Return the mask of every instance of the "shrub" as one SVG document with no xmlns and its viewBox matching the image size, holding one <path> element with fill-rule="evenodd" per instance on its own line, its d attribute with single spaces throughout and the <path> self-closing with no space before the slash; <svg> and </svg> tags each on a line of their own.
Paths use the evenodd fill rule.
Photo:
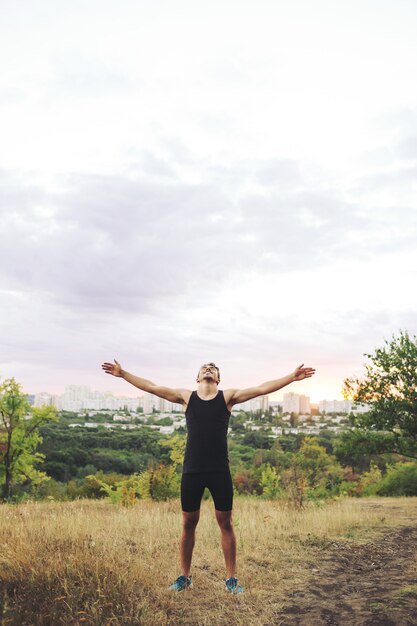
<svg viewBox="0 0 417 626">
<path fill-rule="evenodd" d="M 375 495 L 377 492 L 382 479 L 382 473 L 378 466 L 373 462 L 371 462 L 370 469 L 369 471 L 363 473 L 361 476 L 357 486 L 357 494 L 366 496 Z"/>
<path fill-rule="evenodd" d="M 257 468 L 253 470 L 249 470 L 241 467 L 236 471 L 232 469 L 232 473 L 234 489 L 236 494 L 247 494 L 262 495 L 262 487 L 260 483 L 261 477 L 261 469 Z"/>
<path fill-rule="evenodd" d="M 358 481 L 343 480 L 338 487 L 338 495 L 344 497 L 342 496 L 347 496 L 351 497 L 359 495 L 358 492 Z"/>
<path fill-rule="evenodd" d="M 155 468 L 151 467 L 147 470 L 139 475 L 138 480 L 138 492 L 142 498 L 149 498 L 158 501 L 179 497 L 180 493 L 181 476 L 176 471 L 176 465 L 164 465 L 162 464 Z"/>
<path fill-rule="evenodd" d="M 135 474 L 127 478 L 125 478 L 113 484 L 109 484 L 104 481 L 99 479 L 95 476 L 86 477 L 92 481 L 96 481 L 100 485 L 100 489 L 107 495 L 107 499 L 114 504 L 120 503 L 124 506 L 128 507 L 133 505 L 139 495 L 138 480 L 138 475 Z"/>
<path fill-rule="evenodd" d="M 390 466 L 386 474 L 376 488 L 376 494 L 384 496 L 417 496 L 417 464 L 410 462 L 408 463 L 400 463 L 394 466 Z"/>
<path fill-rule="evenodd" d="M 265 498 L 269 499 L 273 499 L 277 498 L 281 494 L 280 477 L 278 476 L 276 468 L 271 466 L 270 464 L 265 464 L 262 469 L 262 473 L 260 483 L 262 487 L 262 494 Z"/>
</svg>

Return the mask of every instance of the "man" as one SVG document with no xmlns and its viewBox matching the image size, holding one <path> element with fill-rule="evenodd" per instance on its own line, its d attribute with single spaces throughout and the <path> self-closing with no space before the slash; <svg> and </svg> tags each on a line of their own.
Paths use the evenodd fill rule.
<svg viewBox="0 0 417 626">
<path fill-rule="evenodd" d="M 198 385 L 198 390 L 174 389 L 158 385 L 148 380 L 136 376 L 122 369 L 121 365 L 115 359 L 114 364 L 106 362 L 101 366 L 105 373 L 124 378 L 128 382 L 140 389 L 175 403 L 182 404 L 185 408 L 188 435 L 185 452 L 181 485 L 181 501 L 183 516 L 183 527 L 180 548 L 180 557 L 182 573 L 169 588 L 174 591 L 181 591 L 193 584 L 190 572 L 193 548 L 195 543 L 195 529 L 199 520 L 201 499 L 205 488 L 209 489 L 214 501 L 216 518 L 221 531 L 221 540 L 228 577 L 225 582 L 226 589 L 232 593 L 242 593 L 244 589 L 236 577 L 236 541 L 232 523 L 233 486 L 230 473 L 227 448 L 227 434 L 231 410 L 234 405 L 254 398 L 272 393 L 294 382 L 309 378 L 315 373 L 314 369 L 301 365 L 291 374 L 279 379 L 269 381 L 252 388 L 219 390 L 220 374 L 219 368 L 212 362 L 202 365 L 199 370 L 196 381 Z"/>
</svg>

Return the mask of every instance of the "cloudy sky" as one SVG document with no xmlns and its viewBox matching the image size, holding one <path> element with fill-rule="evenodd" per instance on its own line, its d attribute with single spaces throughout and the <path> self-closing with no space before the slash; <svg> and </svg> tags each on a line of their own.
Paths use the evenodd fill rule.
<svg viewBox="0 0 417 626">
<path fill-rule="evenodd" d="M 283 376 L 301 362 L 318 369 L 314 379 L 293 385 L 291 390 L 309 394 L 313 401 L 340 397 L 343 378 L 361 371 L 364 355 L 402 328 L 417 334 L 417 5 L 414 0 L 351 0 L 347 2 L 290 0 L 175 0 L 72 0 L 3 2 L 0 26 L 0 195 L 0 377 L 14 376 L 28 392 L 62 392 L 68 383 L 135 395 L 125 383 L 102 374 L 100 362 L 116 357 L 126 369 L 165 385 L 193 387 L 198 365 L 212 359 L 221 366 L 223 387 L 242 387 Z"/>
</svg>

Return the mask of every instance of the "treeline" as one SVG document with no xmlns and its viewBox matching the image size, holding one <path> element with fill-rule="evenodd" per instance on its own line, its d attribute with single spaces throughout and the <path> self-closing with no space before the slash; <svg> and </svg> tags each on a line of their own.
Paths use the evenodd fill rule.
<svg viewBox="0 0 417 626">
<path fill-rule="evenodd" d="M 360 445 L 357 431 L 347 431 L 336 437 L 331 431 L 322 431 L 318 437 L 301 434 L 271 438 L 266 427 L 257 431 L 235 432 L 229 440 L 229 458 L 236 495 L 250 494 L 266 498 L 287 499 L 300 508 L 306 500 L 320 500 L 331 497 L 373 495 L 417 495 L 417 464 L 404 461 L 402 456 L 378 451 L 375 447 Z M 34 490 L 27 486 L 27 497 L 69 500 L 82 497 L 93 498 L 109 498 L 114 501 L 131 502 L 138 498 L 150 498 L 162 500 L 179 496 L 182 458 L 185 442 L 185 433 L 166 436 L 145 427 L 132 431 L 107 430 L 100 427 L 94 431 L 83 428 L 69 428 L 64 422 L 43 425 L 40 430 L 42 441 L 38 449 L 44 456 L 41 469 L 50 477 Z"/>
<path fill-rule="evenodd" d="M 143 471 L 150 465 L 168 462 L 169 454 L 161 442 L 161 435 L 153 430 L 145 427 L 133 431 L 111 430 L 99 427 L 93 431 L 84 427 L 70 428 L 64 423 L 43 425 L 39 430 L 42 440 L 38 449 L 45 457 L 41 468 L 50 477 L 57 481 L 64 482 L 101 471 L 105 473 L 118 473 L 125 475 Z"/>
<path fill-rule="evenodd" d="M 308 500 L 321 500 L 331 497 L 373 495 L 417 495 L 417 464 L 406 460 L 402 455 L 385 452 L 385 437 L 359 429 L 348 430 L 337 436 L 333 432 L 324 430 L 317 437 L 301 434 L 271 438 L 266 425 L 255 431 L 242 431 L 237 420 L 229 438 L 229 456 L 235 494 L 249 494 L 270 499 L 285 499 L 300 507 Z M 165 436 L 145 426 L 133 431 L 109 430 L 101 426 L 94 430 L 83 427 L 69 428 L 68 417 L 61 415 L 57 421 L 49 421 L 38 428 L 37 456 L 33 464 L 33 472 L 42 478 L 34 481 L 30 476 L 15 477 L 15 487 L 12 501 L 52 498 L 59 500 L 72 500 L 78 498 L 108 498 L 115 502 L 131 503 L 138 498 L 162 500 L 179 496 L 182 458 L 185 445 L 186 433 L 177 433 L 172 436 Z"/>
</svg>

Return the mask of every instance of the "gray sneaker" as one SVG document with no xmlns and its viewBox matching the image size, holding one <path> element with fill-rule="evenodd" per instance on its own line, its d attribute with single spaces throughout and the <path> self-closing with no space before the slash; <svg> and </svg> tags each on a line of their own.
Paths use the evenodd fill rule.
<svg viewBox="0 0 417 626">
<path fill-rule="evenodd" d="M 186 589 L 187 587 L 191 587 L 192 585 L 192 576 L 186 577 L 184 575 L 180 575 L 174 582 L 174 583 L 169 586 L 169 590 L 174 591 L 182 591 Z"/>
<path fill-rule="evenodd" d="M 239 594 L 244 592 L 244 588 L 242 585 L 238 583 L 238 579 L 233 577 L 231 577 L 225 581 L 225 586 L 227 591 L 234 594 Z"/>
</svg>

